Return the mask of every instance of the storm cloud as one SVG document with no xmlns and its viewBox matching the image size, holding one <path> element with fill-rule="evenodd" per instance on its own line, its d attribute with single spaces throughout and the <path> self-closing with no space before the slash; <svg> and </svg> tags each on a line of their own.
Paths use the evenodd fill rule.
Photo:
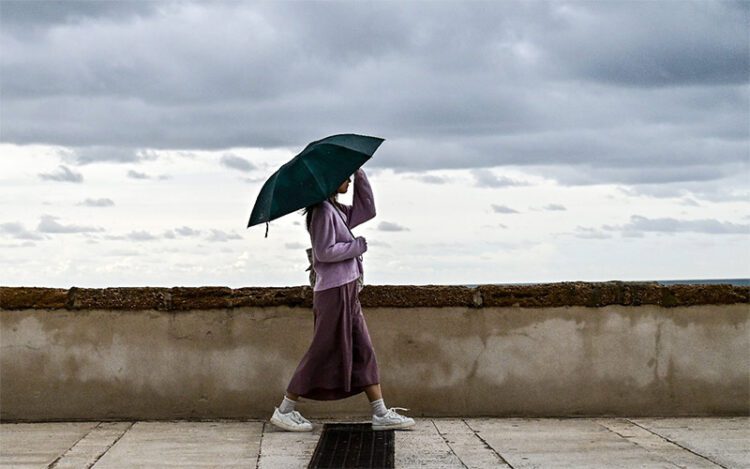
<svg viewBox="0 0 750 469">
<path fill-rule="evenodd" d="M 129 1 L 0 0 L 0 183 L 4 189 L 0 207 L 0 254 L 6 266 L 0 284 L 37 285 L 292 285 L 307 282 L 305 248 L 311 238 L 297 212 L 273 221 L 269 237 L 265 226 L 245 227 L 258 191 L 268 176 L 309 142 L 331 134 L 356 133 L 383 137 L 385 142 L 365 165 L 378 209 L 378 218 L 353 229 L 369 241 L 367 277 L 375 283 L 479 283 L 584 279 L 747 277 L 750 185 L 750 2 L 715 0 L 645 1 L 557 1 L 281 2 L 170 0 Z"/>
<path fill-rule="evenodd" d="M 60 165 L 57 170 L 51 173 L 42 173 L 38 174 L 39 178 L 46 180 L 62 182 L 68 182 L 79 183 L 83 182 L 83 177 L 81 173 L 72 170 L 66 166 Z"/>
<path fill-rule="evenodd" d="M 3 139 L 16 144 L 43 143 L 73 148 L 70 158 L 79 164 L 101 161 L 134 163 L 145 157 L 140 149 L 223 149 L 233 147 L 300 147 L 324 135 L 349 131 L 385 137 L 387 144 L 371 164 L 400 171 L 492 167 L 517 164 L 568 185 L 610 182 L 629 184 L 719 180 L 747 161 L 750 122 L 748 116 L 748 3 L 737 1 L 633 2 L 355 2 L 93 2 L 3 1 L 0 59 L 3 101 Z M 478 173 L 477 184 L 497 188 L 514 182 Z M 252 168 L 227 157 L 221 163 L 237 170 Z"/>
</svg>

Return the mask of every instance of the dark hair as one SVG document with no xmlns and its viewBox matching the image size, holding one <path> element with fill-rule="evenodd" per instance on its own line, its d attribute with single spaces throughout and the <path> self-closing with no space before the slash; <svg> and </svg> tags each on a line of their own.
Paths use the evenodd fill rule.
<svg viewBox="0 0 750 469">
<path fill-rule="evenodd" d="M 306 228 L 309 233 L 312 217 L 314 210 L 318 208 L 325 201 L 322 201 L 315 204 L 306 207 L 302 209 L 302 213 L 305 217 L 306 223 Z M 338 192 L 335 192 L 329 196 L 327 200 L 331 201 L 333 203 L 338 206 L 341 204 L 338 201 Z"/>
</svg>

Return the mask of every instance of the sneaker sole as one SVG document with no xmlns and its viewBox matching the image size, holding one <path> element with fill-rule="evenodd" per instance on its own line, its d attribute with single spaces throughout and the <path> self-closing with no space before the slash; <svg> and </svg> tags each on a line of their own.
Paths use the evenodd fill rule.
<svg viewBox="0 0 750 469">
<path fill-rule="evenodd" d="M 382 430 L 397 429 L 401 429 L 410 427 L 414 426 L 417 422 L 405 422 L 405 423 L 386 425 L 377 425 L 373 424 L 372 427 L 373 430 Z"/>
<path fill-rule="evenodd" d="M 312 431 L 312 428 L 296 427 L 291 427 L 287 425 L 283 422 L 276 419 L 272 417 L 269 422 L 277 427 L 288 431 L 303 432 L 307 432 Z"/>
</svg>

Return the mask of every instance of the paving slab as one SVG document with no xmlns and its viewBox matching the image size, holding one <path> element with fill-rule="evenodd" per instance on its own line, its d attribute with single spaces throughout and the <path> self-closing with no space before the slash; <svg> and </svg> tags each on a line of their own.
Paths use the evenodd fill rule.
<svg viewBox="0 0 750 469">
<path fill-rule="evenodd" d="M 750 468 L 750 418 L 744 417 L 710 417 L 706 418 L 694 417 L 685 417 L 681 418 L 630 418 L 631 422 L 660 436 L 691 453 L 699 454 L 719 466 L 737 468 Z"/>
<path fill-rule="evenodd" d="M 433 419 L 432 421 L 448 446 L 457 457 L 463 466 L 469 469 L 488 468 L 510 468 L 511 466 L 490 446 L 478 435 L 471 428 L 464 419 Z"/>
<path fill-rule="evenodd" d="M 258 460 L 263 422 L 238 422 L 140 421 L 132 425 L 126 433 L 94 464 L 93 469 L 151 468 L 160 467 L 207 467 L 240 468 L 255 467 Z"/>
<path fill-rule="evenodd" d="M 417 425 L 411 429 L 395 431 L 395 463 L 398 468 L 625 468 L 750 468 L 750 417 L 682 418 L 416 418 Z M 325 423 L 351 423 L 368 421 L 360 418 L 337 418 L 333 419 L 313 419 L 313 432 L 285 432 L 264 421 L 220 421 L 200 422 L 182 421 L 7 423 L 0 424 L 0 468 L 73 468 L 236 467 L 272 469 L 306 468 L 313 454 Z"/>
<path fill-rule="evenodd" d="M 133 422 L 100 422 L 55 461 L 50 465 L 50 469 L 74 469 L 87 468 L 91 467 L 133 426 Z"/>
<path fill-rule="evenodd" d="M 614 419 L 607 419 L 595 420 L 601 425 L 607 428 L 621 437 L 659 456 L 672 463 L 678 467 L 700 469 L 718 468 L 719 466 L 704 455 L 699 454 L 687 451 L 682 447 L 673 443 L 662 437 L 626 419 L 622 418 Z"/>
<path fill-rule="evenodd" d="M 659 453 L 641 446 L 599 424 L 600 420 L 573 418 L 567 419 L 545 418 L 511 418 L 507 419 L 466 419 L 467 424 L 475 431 L 514 468 L 626 468 L 641 467 L 673 469 L 679 466 Z"/>
<path fill-rule="evenodd" d="M 415 418 L 416 424 L 408 429 L 395 430 L 395 451 L 394 460 L 396 468 L 410 468 L 414 467 L 425 468 L 461 468 L 466 467 L 446 443 L 431 419 L 423 418 Z"/>
<path fill-rule="evenodd" d="M 11 467 L 20 469 L 48 467 L 79 440 L 97 426 L 99 422 L 56 422 L 52 423 L 3 423 L 0 427 L 0 467 Z"/>
<path fill-rule="evenodd" d="M 269 423 L 265 423 L 261 445 L 261 454 L 257 468 L 262 469 L 291 469 L 306 468 L 311 459 L 318 441 L 322 433 L 324 421 L 310 419 L 314 429 L 310 432 L 291 432 L 280 429 Z"/>
</svg>

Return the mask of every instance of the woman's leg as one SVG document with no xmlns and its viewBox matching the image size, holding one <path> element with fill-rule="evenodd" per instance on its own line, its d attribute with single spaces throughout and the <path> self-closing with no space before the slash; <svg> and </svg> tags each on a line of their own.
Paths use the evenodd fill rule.
<svg viewBox="0 0 750 469">
<path fill-rule="evenodd" d="M 290 399 L 297 401 L 299 397 L 299 395 L 286 391 L 286 397 L 288 397 Z"/>
<path fill-rule="evenodd" d="M 382 393 L 381 388 L 379 383 L 365 387 L 365 391 L 370 402 L 377 400 L 382 398 Z"/>
<path fill-rule="evenodd" d="M 387 413 L 387 409 L 383 400 L 380 385 L 381 384 L 377 383 L 366 387 L 365 390 L 369 400 L 374 416 L 382 417 Z"/>
</svg>

